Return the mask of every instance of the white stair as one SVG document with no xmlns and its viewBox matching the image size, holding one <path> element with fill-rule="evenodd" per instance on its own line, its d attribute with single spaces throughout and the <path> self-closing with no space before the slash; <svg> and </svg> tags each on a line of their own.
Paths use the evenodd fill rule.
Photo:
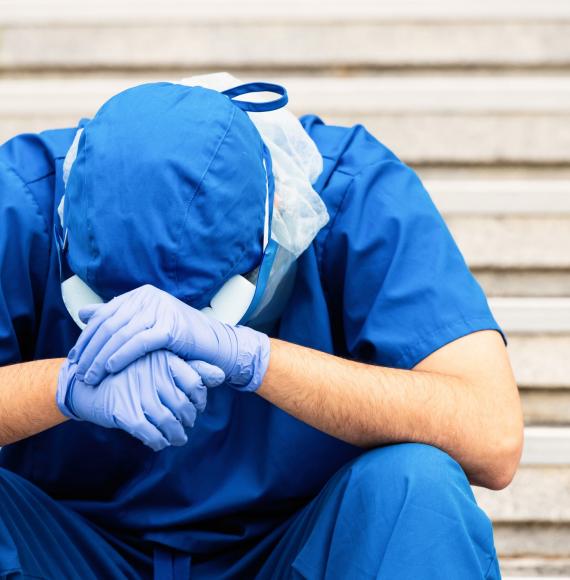
<svg viewBox="0 0 570 580">
<path fill-rule="evenodd" d="M 352 1 L 292 0 L 281 2 L 215 0 L 211 2 L 164 0 L 159 4 L 120 0 L 79 3 L 68 0 L 13 0 L 0 3 L 0 67 L 12 71 L 129 69 L 174 68 L 187 70 L 217 68 L 297 68 L 314 70 L 356 68 L 363 69 L 425 67 L 557 67 L 569 65 L 570 10 L 565 0 L 478 1 L 450 0 L 399 1 L 390 3 L 361 0 Z"/>
</svg>

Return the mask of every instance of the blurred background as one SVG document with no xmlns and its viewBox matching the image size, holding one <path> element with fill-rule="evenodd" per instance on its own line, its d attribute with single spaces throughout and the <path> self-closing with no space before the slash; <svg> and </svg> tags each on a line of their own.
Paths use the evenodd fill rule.
<svg viewBox="0 0 570 580">
<path fill-rule="evenodd" d="M 122 0 L 85 3 L 68 0 L 0 0 L 0 142 L 20 132 L 75 125 L 80 117 L 92 115 L 106 99 L 123 88 L 146 80 L 176 80 L 191 74 L 225 70 L 245 80 L 275 80 L 288 86 L 294 113 L 317 113 L 330 123 L 342 124 L 362 123 L 418 172 L 448 223 L 471 268 L 489 296 L 494 313 L 510 339 L 509 348 L 524 405 L 527 428 L 523 463 L 513 484 L 503 492 L 474 491 L 495 523 L 496 542 L 505 576 L 570 577 L 570 0 L 502 0 L 490 1 L 430 0 L 388 3 L 359 0 L 340 2 L 317 0 L 261 1 L 209 0 L 205 2 L 166 0 L 150 3 Z"/>
</svg>

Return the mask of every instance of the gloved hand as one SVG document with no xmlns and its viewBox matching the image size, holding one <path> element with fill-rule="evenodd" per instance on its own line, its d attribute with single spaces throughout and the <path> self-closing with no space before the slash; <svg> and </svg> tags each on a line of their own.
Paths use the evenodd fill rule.
<svg viewBox="0 0 570 580">
<path fill-rule="evenodd" d="M 169 351 L 162 350 L 150 353 L 118 373 L 108 376 L 97 386 L 88 385 L 77 377 L 77 365 L 67 359 L 60 368 L 56 398 L 58 406 L 63 414 L 75 420 L 85 420 L 107 428 L 120 428 L 142 441 L 146 445 L 157 451 L 171 445 L 180 446 L 188 442 L 184 427 L 193 427 L 198 412 L 203 411 L 206 405 L 207 387 L 216 387 L 226 378 L 220 369 L 200 361 L 186 362 Z"/>
<path fill-rule="evenodd" d="M 150 285 L 146 285 L 118 297 L 105 304 L 90 306 L 80 311 L 80 316 L 87 325 L 68 357 L 74 362 L 78 362 L 77 375 L 88 384 L 96 385 L 109 373 L 117 373 L 139 358 L 150 352 L 161 349 L 169 350 L 186 360 L 198 360 L 205 361 L 221 369 L 225 374 L 227 384 L 241 391 L 255 391 L 261 385 L 269 363 L 270 345 L 266 335 L 246 327 L 224 324 L 185 304 L 171 295 Z"/>
</svg>

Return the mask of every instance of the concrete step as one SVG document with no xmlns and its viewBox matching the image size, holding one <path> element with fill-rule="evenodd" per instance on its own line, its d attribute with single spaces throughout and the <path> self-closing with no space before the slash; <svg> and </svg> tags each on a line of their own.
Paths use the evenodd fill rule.
<svg viewBox="0 0 570 580">
<path fill-rule="evenodd" d="M 547 334 L 519 334 L 507 332 L 509 344 L 508 346 L 510 355 L 519 386 L 550 389 L 570 388 L 569 358 L 568 354 L 570 350 L 569 335 Z"/>
<path fill-rule="evenodd" d="M 570 427 L 526 427 L 525 432 L 525 440 L 521 463 L 529 472 L 519 485 L 526 488 L 527 485 L 537 473 L 548 476 L 549 481 L 554 485 L 559 485 L 561 490 L 566 490 L 560 496 L 560 505 L 554 512 L 557 518 L 570 522 L 570 501 L 565 500 L 570 497 Z M 509 515 L 501 518 L 505 521 L 513 521 L 512 514 L 508 511 L 507 504 L 500 504 L 501 514 L 508 513 Z M 540 468 L 532 475 L 532 468 Z M 540 471 L 544 467 L 545 471 Z M 528 472 L 523 470 L 523 474 Z"/>
<path fill-rule="evenodd" d="M 534 425 L 570 426 L 570 388 L 566 389 L 557 389 L 535 388 L 521 387 L 520 390 L 524 415 L 525 425 Z"/>
<path fill-rule="evenodd" d="M 545 335 L 565 335 L 570 334 L 570 298 L 562 298 L 556 299 L 552 298 L 544 299 L 494 298 L 491 302 L 491 307 L 501 325 L 511 334 L 516 335 L 540 334 Z"/>
<path fill-rule="evenodd" d="M 467 180 L 432 180 L 425 180 L 426 186 L 436 204 L 446 219 L 471 267 L 475 269 L 527 269 L 570 269 L 570 180 L 496 180 L 471 179 Z M 570 290 L 570 276 L 567 276 L 568 287 Z M 501 252 L 496 251 L 497 247 L 503 248 Z"/>
<path fill-rule="evenodd" d="M 500 558 L 548 558 L 549 560 L 560 559 L 568 560 L 570 555 L 570 526 L 566 524 L 546 524 L 530 522 L 504 523 L 494 523 L 494 529 L 495 545 Z M 536 485 L 547 485 L 546 481 L 539 481 Z"/>
<path fill-rule="evenodd" d="M 346 22 L 380 19 L 390 21 L 400 20 L 414 22 L 460 21 L 471 22 L 511 20 L 525 22 L 570 20 L 570 8 L 565 0 L 544 0 L 538 4 L 532 0 L 503 0 L 499 3 L 488 0 L 481 0 L 475 4 L 450 0 L 401 0 L 393 5 L 362 0 L 355 0 L 349 5 L 339 0 L 330 0 L 325 13 L 319 0 L 291 0 L 287 3 L 267 3 L 262 0 L 243 0 L 237 5 L 231 0 L 211 0 L 207 3 L 190 0 L 163 0 L 159 7 L 154 3 L 141 3 L 136 0 L 104 0 L 82 7 L 70 0 L 52 0 L 48 6 L 41 0 L 2 0 L 3 13 L 0 22 L 16 23 L 24 21 L 39 23 L 76 22 L 82 19 L 89 21 L 127 23 L 139 21 L 146 22 L 171 22 L 173 18 L 213 22 L 225 21 L 298 22 L 307 20 L 321 22 L 333 21 Z"/>
<path fill-rule="evenodd" d="M 505 580 L 512 578 L 516 578 L 519 580 L 533 580 L 539 578 L 543 580 L 559 580 L 562 578 L 570 579 L 570 558 L 522 558 L 502 558 L 500 562 L 501 571 Z"/>
<path fill-rule="evenodd" d="M 503 564 L 503 573 L 511 575 L 558 575 L 569 572 L 568 563 L 570 559 L 570 428 L 561 429 L 547 428 L 526 428 L 525 433 L 525 446 L 521 466 L 512 484 L 505 490 L 495 492 L 480 488 L 473 488 L 478 502 L 494 522 L 496 547 L 501 557 L 508 559 Z"/>
<path fill-rule="evenodd" d="M 230 0 L 216 0 L 209 2 L 166 0 L 157 5 L 124 0 L 79 4 L 70 0 L 57 0 L 48 4 L 41 1 L 4 0 L 0 14 L 0 67 L 5 70 L 88 69 L 123 69 L 176 68 L 186 70 L 224 67 L 257 68 L 313 68 L 482 67 L 560 67 L 570 64 L 570 10 L 565 0 L 548 0 L 538 3 L 531 0 L 469 3 L 450 0 L 404 1 L 390 4 L 366 0 L 326 2 L 326 10 L 320 0 L 295 0 L 274 3 L 252 0 L 237 3 Z"/>
<path fill-rule="evenodd" d="M 424 179 L 424 184 L 441 212 L 447 216 L 482 216 L 496 217 L 515 216 L 523 217 L 556 216 L 565 216 L 570 218 L 570 179 L 547 180 L 543 179 L 438 179 Z"/>
<path fill-rule="evenodd" d="M 532 522 L 521 522 L 513 524 L 494 523 L 494 534 L 495 544 L 499 558 L 535 558 L 562 559 L 567 560 L 569 556 L 570 536 L 570 526 L 566 525 L 546 524 L 536 524 Z M 543 486 L 546 482 L 540 482 Z"/>
<path fill-rule="evenodd" d="M 570 270 L 570 218 L 565 216 L 547 217 L 533 217 L 521 218 L 516 216 L 500 217 L 485 217 L 473 216 L 468 218 L 453 216 L 446 220 L 449 227 L 470 266 L 477 269 L 495 269 L 504 270 L 517 269 L 530 270 L 535 269 Z"/>
<path fill-rule="evenodd" d="M 548 299 L 502 298 L 489 299 L 490 306 L 499 324 L 507 334 L 509 351 L 517 381 L 520 387 L 529 389 L 552 390 L 559 389 L 563 390 L 570 389 L 570 325 L 570 298 Z"/>
<path fill-rule="evenodd" d="M 472 172 L 460 178 L 434 178 L 432 172 L 419 168 L 419 175 L 428 174 L 424 182 L 434 201 L 445 218 L 476 277 L 489 296 L 552 296 L 570 296 L 570 250 L 570 182 L 567 178 L 549 179 L 524 176 L 505 177 L 500 174 L 478 176 Z"/>
<path fill-rule="evenodd" d="M 534 299 L 514 298 L 491 298 L 489 302 L 494 315 L 506 334 L 509 341 L 508 350 L 521 394 L 526 425 L 551 425 L 570 426 L 570 364 L 568 354 L 570 350 L 570 298 L 538 298 Z M 564 444 L 570 449 L 570 440 Z"/>
<path fill-rule="evenodd" d="M 506 490 L 495 492 L 480 488 L 474 488 L 478 502 L 494 522 L 496 546 L 501 559 L 501 567 L 504 575 L 512 577 L 566 577 L 570 575 L 570 429 L 550 429 L 526 428 L 525 447 L 521 466 L 512 484 Z"/>
<path fill-rule="evenodd" d="M 531 298 L 536 297 L 551 297 L 570 296 L 570 275 L 568 270 L 544 269 L 539 267 L 532 269 L 524 269 L 514 268 L 510 269 L 478 268 L 472 266 L 471 269 L 488 296 L 505 297 L 514 296 Z"/>
<path fill-rule="evenodd" d="M 489 296 L 553 297 L 570 296 L 570 272 L 565 268 L 568 240 L 560 240 L 562 245 L 557 247 L 543 218 L 554 219 L 562 233 L 570 230 L 570 179 L 564 170 L 555 171 L 508 169 L 492 170 L 460 169 L 417 167 L 418 171 L 433 199 L 452 229 L 475 275 Z M 481 226 L 484 232 L 473 232 L 473 217 Z M 509 248 L 497 256 L 496 247 Z M 563 260 L 556 264 L 556 252 Z M 517 224 L 513 229 L 508 228 L 511 222 Z M 523 233 L 526 225 L 529 229 Z"/>
<path fill-rule="evenodd" d="M 298 114 L 317 113 L 330 122 L 346 125 L 362 123 L 406 160 L 416 164 L 529 164 L 565 165 L 570 159 L 570 76 L 518 76 L 443 76 L 326 78 L 310 77 L 273 77 L 269 79 L 284 83 L 289 89 L 291 109 Z M 49 127 L 73 125 L 79 117 L 92 115 L 107 98 L 122 89 L 142 81 L 161 78 L 157 73 L 152 76 L 60 79 L 48 78 L 0 80 L 0 140 L 19 132 Z"/>
</svg>

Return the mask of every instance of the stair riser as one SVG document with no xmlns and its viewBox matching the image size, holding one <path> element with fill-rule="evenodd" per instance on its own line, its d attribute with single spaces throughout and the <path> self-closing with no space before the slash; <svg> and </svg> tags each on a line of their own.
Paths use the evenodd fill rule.
<svg viewBox="0 0 570 580">
<path fill-rule="evenodd" d="M 506 524 L 494 525 L 495 543 L 499 557 L 529 557 L 568 558 L 570 554 L 570 525 L 550 525 L 522 524 L 518 525 Z"/>
<path fill-rule="evenodd" d="M 570 388 L 570 335 L 523 335 L 511 333 L 507 330 L 509 353 L 519 386 L 555 388 Z"/>
<path fill-rule="evenodd" d="M 570 579 L 570 559 L 566 558 L 531 558 L 524 557 L 520 558 L 502 558 L 500 561 L 500 566 L 503 577 L 507 580 L 511 578 L 516 578 L 530 580 L 536 580 L 537 575 L 538 577 L 550 580 L 563 578 Z"/>
<path fill-rule="evenodd" d="M 542 389 L 521 389 L 521 394 L 525 423 L 527 425 L 547 425 L 570 426 L 570 389 L 566 390 Z"/>
<path fill-rule="evenodd" d="M 508 524 L 524 524 L 528 522 L 534 522 L 543 524 L 570 525 L 570 465 L 565 466 L 535 465 L 521 465 L 511 485 L 504 490 L 497 492 L 475 487 L 475 493 L 481 506 L 495 523 Z M 570 541 L 566 547 L 570 552 Z"/>
<path fill-rule="evenodd" d="M 37 27 L 4 25 L 1 29 L 3 44 L 0 50 L 0 68 L 7 70 L 27 68 L 36 69 L 63 69 L 73 66 L 84 69 L 176 67 L 185 70 L 228 67 L 307 68 L 326 67 L 386 68 L 403 67 L 525 67 L 564 66 L 570 64 L 570 23 L 431 23 L 408 24 L 399 22 L 357 23 L 289 23 L 272 22 L 261 24 L 224 22 L 212 24 L 192 24 L 189 17 L 189 24 L 159 24 L 121 28 L 116 24 L 88 26 L 76 22 L 71 26 L 52 25 L 38 33 Z M 271 46 L 271 50 L 258 51 L 255 46 Z"/>
<path fill-rule="evenodd" d="M 570 271 L 566 270 L 529 269 L 529 270 L 508 269 L 502 270 L 472 268 L 473 273 L 489 297 L 508 297 L 512 296 L 527 297 L 553 297 L 570 296 Z"/>
<path fill-rule="evenodd" d="M 570 269 L 570 216 L 561 218 L 543 217 L 539 216 L 535 217 L 466 217 L 446 216 L 446 222 L 471 268 L 529 269 L 534 268 Z"/>
</svg>

